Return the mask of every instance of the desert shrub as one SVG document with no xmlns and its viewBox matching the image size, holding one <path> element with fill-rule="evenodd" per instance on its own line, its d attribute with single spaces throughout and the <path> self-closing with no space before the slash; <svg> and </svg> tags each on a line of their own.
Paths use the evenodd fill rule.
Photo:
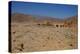
<svg viewBox="0 0 80 54">
<path fill-rule="evenodd" d="M 39 25 L 41 24 L 36 24 Z"/>
<path fill-rule="evenodd" d="M 60 27 L 64 27 L 64 25 L 60 25 Z"/>
<path fill-rule="evenodd" d="M 44 25 L 48 26 L 52 26 L 52 24 L 51 23 L 47 21 Z"/>
<path fill-rule="evenodd" d="M 17 32 L 15 31 L 12 33 L 15 34 Z"/>
<path fill-rule="evenodd" d="M 59 27 L 59 25 L 56 25 L 56 27 Z"/>
<path fill-rule="evenodd" d="M 38 24 L 36 25 L 45 26 L 54 26 L 49 22 L 48 21 L 42 24 Z"/>
</svg>

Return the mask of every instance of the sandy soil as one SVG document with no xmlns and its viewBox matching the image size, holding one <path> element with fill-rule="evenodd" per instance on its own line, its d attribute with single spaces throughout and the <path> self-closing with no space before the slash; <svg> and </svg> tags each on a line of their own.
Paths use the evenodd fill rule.
<svg viewBox="0 0 80 54">
<path fill-rule="evenodd" d="M 13 23 L 11 26 L 11 45 L 12 43 L 11 51 L 14 52 L 27 52 L 42 51 L 48 51 L 52 50 L 50 51 L 57 50 L 62 50 L 73 49 L 77 49 L 78 48 L 77 43 L 77 28 L 74 29 L 73 27 L 67 27 L 63 28 L 65 27 L 60 28 L 58 27 L 59 28 L 51 26 L 46 26 L 32 25 L 23 24 L 22 22 L 22 24 L 20 23 L 16 24 L 18 23 Z"/>
</svg>

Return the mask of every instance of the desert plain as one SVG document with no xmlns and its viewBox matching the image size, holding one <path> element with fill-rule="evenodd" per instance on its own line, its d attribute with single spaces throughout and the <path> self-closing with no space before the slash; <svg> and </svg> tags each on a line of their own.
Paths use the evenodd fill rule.
<svg viewBox="0 0 80 54">
<path fill-rule="evenodd" d="M 15 53 L 22 52 L 30 52 L 45 51 L 49 51 L 62 50 L 66 50 L 77 49 L 78 47 L 78 25 L 77 23 L 78 19 L 77 21 L 78 17 L 77 16 L 73 16 L 66 19 L 60 20 L 60 19 L 45 17 L 41 18 L 41 16 L 33 17 L 35 16 L 20 14 L 13 14 L 11 17 L 11 24 L 10 22 L 11 30 L 10 29 L 11 35 L 10 34 L 11 39 L 10 41 L 11 41 L 10 45 L 11 45 L 10 49 L 11 47 L 11 52 Z M 38 17 L 40 18 L 37 18 Z"/>
</svg>

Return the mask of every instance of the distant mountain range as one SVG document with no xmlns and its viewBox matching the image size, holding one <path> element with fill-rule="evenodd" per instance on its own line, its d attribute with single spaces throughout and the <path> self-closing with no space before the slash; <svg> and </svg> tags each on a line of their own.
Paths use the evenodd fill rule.
<svg viewBox="0 0 80 54">
<path fill-rule="evenodd" d="M 14 13 L 15 14 L 11 14 L 11 22 L 41 22 L 45 21 L 58 22 L 66 22 L 64 21 L 68 22 L 72 21 L 76 23 L 77 23 L 78 19 L 77 21 L 78 17 L 79 16 L 74 16 L 64 19 L 54 18 L 50 17 L 38 16 L 30 15 L 26 14 Z"/>
</svg>

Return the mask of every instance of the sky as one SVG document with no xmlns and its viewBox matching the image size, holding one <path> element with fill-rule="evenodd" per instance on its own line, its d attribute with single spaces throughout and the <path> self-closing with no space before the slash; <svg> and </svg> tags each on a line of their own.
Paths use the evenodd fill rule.
<svg viewBox="0 0 80 54">
<path fill-rule="evenodd" d="M 61 19 L 69 17 L 78 15 L 78 6 L 76 5 L 72 5 L 60 4 L 56 4 L 44 3 L 40 3 L 26 2 L 12 1 L 11 4 L 11 13 L 18 13 L 27 14 L 41 16 L 52 17 Z"/>
</svg>

